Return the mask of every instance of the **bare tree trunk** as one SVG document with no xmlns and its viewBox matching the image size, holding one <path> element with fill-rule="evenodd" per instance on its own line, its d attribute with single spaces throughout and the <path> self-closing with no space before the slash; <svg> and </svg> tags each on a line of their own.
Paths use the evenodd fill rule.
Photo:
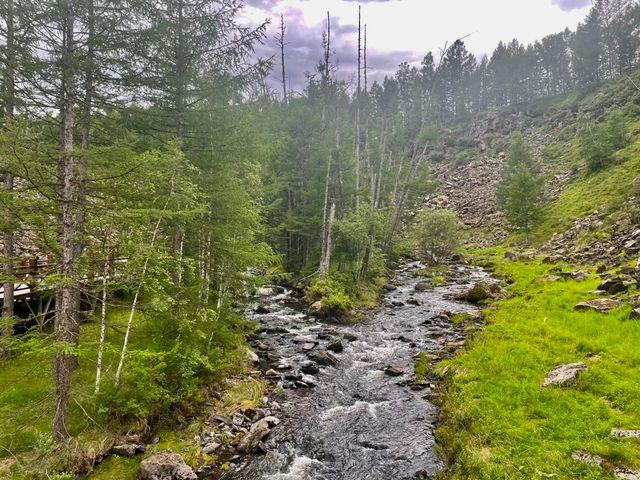
<svg viewBox="0 0 640 480">
<path fill-rule="evenodd" d="M 325 238 L 323 242 L 325 246 L 323 250 L 323 256 L 320 263 L 319 274 L 321 278 L 327 276 L 330 270 L 331 258 L 332 232 L 332 228 L 335 215 L 335 203 L 332 203 L 330 209 L 329 215 L 327 221 L 325 234 Z"/>
<path fill-rule="evenodd" d="M 184 6 L 183 0 L 178 0 L 176 4 L 178 20 L 177 33 L 176 58 L 176 70 L 174 74 L 176 81 L 175 99 L 174 97 L 176 116 L 176 136 L 179 142 L 180 148 L 184 148 L 183 142 L 185 137 L 186 123 L 187 81 L 186 77 L 187 73 L 187 64 L 185 42 L 185 29 Z M 173 254 L 176 265 L 173 274 L 173 281 L 176 288 L 180 287 L 182 280 L 182 256 L 184 240 L 184 235 L 183 226 L 180 220 L 174 221 L 173 244 Z"/>
<path fill-rule="evenodd" d="M 125 360 L 128 347 L 129 338 L 137 305 L 148 267 L 150 255 L 147 255 L 144 262 L 140 278 L 134 296 L 130 310 L 122 348 L 115 379 L 115 385 L 119 386 L 121 376 Z M 156 222 L 150 243 L 151 249 L 154 246 L 158 235 L 162 219 L 161 216 Z M 174 191 L 174 180 L 177 172 L 174 173 L 171 179 L 171 188 L 162 210 L 164 212 L 167 208 Z"/>
<path fill-rule="evenodd" d="M 105 260 L 103 270 L 102 288 L 101 309 L 101 326 L 96 369 L 95 394 L 99 393 L 102 373 L 102 364 L 104 348 L 106 337 L 106 329 L 107 325 L 106 321 L 107 305 L 107 287 L 109 271 L 109 261 L 108 256 L 105 256 Z"/>
<path fill-rule="evenodd" d="M 355 158 L 355 205 L 356 211 L 359 207 L 360 201 L 360 120 L 361 107 L 360 103 L 361 89 L 361 55 L 362 51 L 361 46 L 361 6 L 358 7 L 358 31 L 357 74 L 356 106 L 355 123 L 355 150 L 354 154 Z"/>
<path fill-rule="evenodd" d="M 276 38 L 279 48 L 280 46 L 281 66 L 281 78 L 283 94 L 283 100 L 286 105 L 288 103 L 286 81 L 285 56 L 285 37 L 286 27 L 285 27 L 283 14 L 281 14 L 280 36 Z"/>
<path fill-rule="evenodd" d="M 7 63 L 5 67 L 3 82 L 3 87 L 5 98 L 4 106 L 5 122 L 9 123 L 13 119 L 15 104 L 15 43 L 14 0 L 6 0 L 5 8 L 6 36 L 6 51 Z M 7 208 L 4 215 L 4 219 L 6 223 L 6 229 L 3 233 L 3 239 L 4 273 L 2 318 L 6 320 L 14 316 L 14 286 L 15 282 L 14 259 L 15 254 L 14 241 L 14 218 L 9 209 Z M 3 186 L 10 195 L 14 188 L 14 178 L 11 171 L 5 171 Z M 12 328 L 10 322 L 0 325 L 0 337 L 12 335 Z M 0 346 L 0 357 L 4 354 Z"/>
<path fill-rule="evenodd" d="M 88 151 L 90 143 L 90 133 L 92 109 L 94 92 L 94 84 L 95 54 L 94 50 L 95 32 L 95 21 L 94 2 L 91 0 L 86 3 L 88 8 L 87 15 L 88 19 L 87 30 L 87 51 L 85 73 L 84 92 L 81 133 L 81 148 L 83 153 L 79 160 L 78 169 L 78 209 L 76 221 L 77 234 L 79 238 L 77 245 L 78 250 L 77 255 L 80 255 L 86 243 L 84 238 L 86 227 L 85 211 L 88 186 Z"/>
<path fill-rule="evenodd" d="M 364 83 L 364 91 L 368 93 L 368 83 L 367 62 L 367 26 L 365 23 L 364 30 L 364 51 L 363 55 Z"/>
<path fill-rule="evenodd" d="M 141 274 L 134 296 L 130 310 L 122 348 L 115 378 L 115 385 L 119 386 L 121 376 L 124 364 L 134 317 L 138 302 L 140 293 L 144 282 L 148 266 L 150 255 L 147 255 L 144 262 Z M 154 246 L 159 230 L 161 222 L 161 218 L 158 218 L 154 230 L 150 244 L 151 248 Z M 167 209 L 169 198 L 168 198 L 163 211 Z M 171 193 L 173 193 L 173 188 Z"/>
<path fill-rule="evenodd" d="M 360 278 L 367 278 L 372 253 L 375 246 L 375 241 L 376 227 L 375 223 L 376 219 L 376 212 L 378 207 L 379 191 L 381 183 L 381 178 L 385 155 L 385 129 L 383 123 L 380 142 L 380 157 L 377 175 L 373 171 L 373 166 L 370 166 L 370 214 L 368 235 L 369 239 L 363 258 L 362 266 L 360 272 Z M 369 133 L 368 128 L 365 132 L 366 138 L 366 152 L 368 164 L 371 164 L 370 154 Z"/>
<path fill-rule="evenodd" d="M 329 185 L 332 161 L 332 154 L 330 154 L 328 159 L 327 170 L 325 181 L 325 190 L 323 210 L 323 217 L 322 240 L 322 245 L 320 265 L 320 275 L 322 276 L 323 263 L 326 257 L 327 243 L 327 235 L 328 213 L 329 191 Z"/>
<path fill-rule="evenodd" d="M 414 148 L 409 168 L 405 177 L 403 186 L 400 192 L 399 197 L 396 203 L 396 207 L 393 221 L 387 236 L 384 249 L 386 253 L 390 253 L 394 236 L 400 223 L 405 204 L 410 190 L 410 185 L 421 164 L 427 149 L 428 145 L 425 146 L 421 153 L 417 153 L 417 144 Z"/>
<path fill-rule="evenodd" d="M 58 441 L 65 441 L 70 437 L 67 426 L 68 414 L 68 407 L 71 390 L 72 373 L 76 366 L 77 359 L 75 350 L 79 339 L 79 288 L 75 268 L 75 261 L 77 253 L 74 211 L 76 178 L 75 173 L 75 159 L 73 155 L 74 141 L 76 91 L 74 66 L 75 34 L 75 23 L 73 7 L 69 0 L 62 3 L 63 12 L 62 107 L 62 126 L 61 137 L 62 149 L 58 165 L 61 184 L 59 195 L 61 211 L 60 243 L 62 252 L 58 270 L 65 283 L 59 287 L 54 336 L 57 347 L 53 360 L 53 371 L 56 394 L 56 403 L 52 428 L 54 438 Z"/>
</svg>

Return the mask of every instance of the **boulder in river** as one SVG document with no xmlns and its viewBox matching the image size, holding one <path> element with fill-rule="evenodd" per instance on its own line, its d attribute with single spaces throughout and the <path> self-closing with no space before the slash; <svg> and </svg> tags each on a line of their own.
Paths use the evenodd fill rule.
<svg viewBox="0 0 640 480">
<path fill-rule="evenodd" d="M 272 427 L 278 425 L 279 421 L 276 417 L 270 416 L 253 423 L 248 432 L 241 440 L 238 445 L 238 451 L 245 453 L 250 453 L 255 449 L 264 437 L 270 433 Z"/>
<path fill-rule="evenodd" d="M 304 361 L 300 366 L 300 370 L 302 373 L 309 374 L 315 374 L 319 373 L 320 369 L 319 369 L 318 365 L 310 361 Z"/>
<path fill-rule="evenodd" d="M 343 332 L 343 339 L 349 342 L 353 342 L 358 340 L 358 337 L 354 334 L 349 332 L 345 332 L 344 334 Z"/>
<path fill-rule="evenodd" d="M 139 480 L 197 480 L 197 476 L 193 470 L 186 464 L 180 455 L 168 450 L 168 451 L 153 455 L 149 458 L 142 461 L 140 467 Z"/>
<path fill-rule="evenodd" d="M 327 345 L 327 349 L 335 353 L 340 353 L 344 350 L 344 346 L 340 340 L 337 340 L 332 342 Z"/>
<path fill-rule="evenodd" d="M 389 365 L 384 369 L 384 373 L 387 375 L 394 377 L 401 376 L 404 372 L 403 370 L 398 367 L 393 366 Z"/>
<path fill-rule="evenodd" d="M 309 351 L 313 350 L 316 347 L 317 343 L 313 342 L 306 342 L 302 344 L 302 350 L 306 352 Z"/>
<path fill-rule="evenodd" d="M 267 314 L 271 313 L 270 309 L 266 306 L 262 305 L 259 305 L 254 309 L 254 313 L 264 315 L 262 314 Z"/>
<path fill-rule="evenodd" d="M 407 304 L 417 306 L 421 306 L 422 304 L 422 302 L 418 299 L 414 298 L 410 298 L 407 300 Z"/>
<path fill-rule="evenodd" d="M 431 290 L 433 290 L 433 287 L 431 283 L 427 282 L 420 282 L 415 285 L 414 289 L 419 292 L 423 292 Z"/>
<path fill-rule="evenodd" d="M 337 365 L 338 361 L 336 357 L 330 353 L 326 351 L 320 350 L 315 350 L 308 353 L 307 355 L 309 359 L 315 361 L 317 364 L 327 366 L 333 366 Z"/>
<path fill-rule="evenodd" d="M 587 365 L 583 362 L 578 362 L 574 363 L 560 365 L 556 367 L 547 374 L 543 382 L 543 387 L 549 386 L 566 387 L 576 385 L 578 376 L 582 371 L 587 370 Z"/>
<path fill-rule="evenodd" d="M 471 303 L 476 304 L 489 300 L 496 300 L 506 298 L 506 293 L 502 287 L 497 283 L 492 283 L 485 281 L 479 281 L 472 288 L 455 296 L 454 299 L 467 301 Z"/>
<path fill-rule="evenodd" d="M 623 304 L 620 301 L 609 298 L 599 298 L 579 303 L 580 304 L 575 305 L 574 310 L 579 311 L 586 311 L 590 310 L 600 312 L 605 312 L 619 307 Z"/>
<path fill-rule="evenodd" d="M 275 295 L 277 292 L 275 288 L 271 287 L 261 287 L 256 290 L 256 296 L 266 297 Z"/>
</svg>

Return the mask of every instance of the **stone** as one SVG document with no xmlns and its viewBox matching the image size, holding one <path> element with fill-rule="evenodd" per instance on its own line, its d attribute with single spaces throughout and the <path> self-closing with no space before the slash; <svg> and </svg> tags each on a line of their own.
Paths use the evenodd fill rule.
<svg viewBox="0 0 640 480">
<path fill-rule="evenodd" d="M 113 454 L 125 457 L 133 457 L 138 454 L 146 452 L 147 448 L 146 445 L 138 443 L 127 443 L 123 444 L 116 445 L 111 448 L 110 453 Z"/>
<path fill-rule="evenodd" d="M 579 373 L 588 369 L 587 365 L 583 362 L 575 362 L 577 363 L 559 365 L 547 374 L 543 382 L 543 387 L 549 386 L 566 387 L 571 386 L 576 384 Z"/>
<path fill-rule="evenodd" d="M 256 296 L 266 297 L 275 295 L 277 293 L 275 289 L 271 287 L 261 287 L 256 290 Z"/>
<path fill-rule="evenodd" d="M 632 320 L 640 320 L 640 308 L 635 308 L 630 312 L 629 319 Z"/>
<path fill-rule="evenodd" d="M 611 433 L 612 437 L 632 439 L 630 438 L 636 439 L 640 439 L 640 430 L 630 430 L 618 429 L 614 429 Z"/>
<path fill-rule="evenodd" d="M 299 386 L 313 388 L 317 386 L 317 381 L 312 376 L 308 375 L 304 375 L 300 378 L 299 382 L 295 383 Z"/>
<path fill-rule="evenodd" d="M 280 376 L 280 375 L 277 371 L 273 369 L 270 369 L 265 372 L 265 376 L 268 378 L 276 378 Z"/>
<path fill-rule="evenodd" d="M 628 291 L 628 286 L 625 284 L 623 279 L 619 277 L 613 277 L 603 281 L 597 288 L 599 290 L 603 290 L 613 295 L 618 293 L 622 293 Z"/>
<path fill-rule="evenodd" d="M 551 282 L 555 282 L 561 280 L 561 277 L 557 275 L 542 275 L 540 278 L 540 279 Z"/>
<path fill-rule="evenodd" d="M 140 465 L 139 480 L 197 480 L 197 476 L 193 470 L 186 464 L 181 456 L 169 450 L 168 451 L 156 454 L 147 459 L 143 460 Z"/>
<path fill-rule="evenodd" d="M 433 290 L 433 287 L 431 283 L 427 282 L 420 282 L 415 285 L 414 289 L 419 292 L 423 292 Z"/>
<path fill-rule="evenodd" d="M 621 467 L 614 469 L 614 474 L 617 479 L 622 480 L 640 480 L 640 471 L 632 470 L 628 468 Z"/>
<path fill-rule="evenodd" d="M 326 351 L 320 350 L 315 350 L 307 354 L 309 359 L 315 362 L 320 365 L 327 366 L 334 366 L 338 364 L 338 360 L 335 356 L 330 353 Z"/>
<path fill-rule="evenodd" d="M 326 340 L 336 336 L 337 332 L 335 328 L 323 328 L 317 335 L 318 339 L 321 339 Z"/>
<path fill-rule="evenodd" d="M 254 310 L 254 313 L 259 314 L 266 314 L 271 313 L 270 309 L 267 307 L 262 305 L 258 305 Z"/>
<path fill-rule="evenodd" d="M 581 451 L 574 451 L 571 456 L 575 460 L 593 467 L 601 467 L 603 463 L 603 459 L 597 455 L 593 455 L 587 452 Z"/>
<path fill-rule="evenodd" d="M 317 302 L 313 302 L 309 307 L 309 312 L 316 313 L 321 311 L 322 309 L 322 302 L 320 301 L 315 301 Z"/>
<path fill-rule="evenodd" d="M 358 338 L 355 334 L 347 332 L 346 332 L 344 333 L 343 334 L 343 339 L 349 342 L 353 342 L 358 340 Z"/>
<path fill-rule="evenodd" d="M 300 366 L 300 371 L 306 374 L 315 374 L 319 373 L 320 370 L 318 366 L 314 363 L 310 361 L 304 361 Z"/>
<path fill-rule="evenodd" d="M 335 353 L 339 353 L 343 351 L 344 347 L 341 341 L 338 340 L 330 343 L 327 345 L 327 349 Z"/>
<path fill-rule="evenodd" d="M 207 444 L 203 447 L 202 452 L 205 454 L 210 455 L 214 453 L 221 447 L 221 443 L 212 442 Z"/>
<path fill-rule="evenodd" d="M 567 279 L 571 279 L 577 281 L 582 281 L 586 280 L 589 276 L 589 273 L 584 271 L 577 270 L 575 271 L 560 272 L 558 275 L 562 278 L 566 280 Z"/>
<path fill-rule="evenodd" d="M 391 305 L 394 307 L 400 307 L 404 305 L 404 302 L 397 300 L 395 300 L 391 302 Z"/>
<path fill-rule="evenodd" d="M 260 362 L 260 360 L 257 354 L 253 351 L 248 349 L 247 352 L 247 358 L 252 364 L 256 364 Z"/>
<path fill-rule="evenodd" d="M 384 370 L 385 374 L 390 376 L 395 377 L 401 376 L 404 372 L 403 370 L 397 367 L 391 366 L 387 366 Z"/>
<path fill-rule="evenodd" d="M 268 416 L 252 424 L 248 432 L 241 440 L 238 445 L 238 451 L 245 453 L 249 453 L 255 450 L 264 437 L 268 435 L 273 427 L 279 424 L 279 421 L 276 417 Z"/>
<path fill-rule="evenodd" d="M 488 300 L 496 300 L 505 298 L 506 296 L 505 292 L 499 284 L 495 283 L 490 283 L 485 281 L 481 281 L 477 283 L 470 289 L 455 296 L 454 297 L 455 300 L 464 300 L 476 304 Z"/>
<path fill-rule="evenodd" d="M 564 258 L 560 255 L 551 255 L 544 258 L 543 257 L 542 263 L 545 264 L 553 264 L 558 263 L 564 261 Z"/>
<path fill-rule="evenodd" d="M 316 346 L 317 344 L 313 342 L 307 342 L 302 345 L 302 350 L 305 351 L 309 351 L 313 350 Z"/>
<path fill-rule="evenodd" d="M 412 305 L 417 306 L 421 306 L 422 304 L 423 303 L 419 300 L 414 298 L 409 298 L 406 303 Z"/>
<path fill-rule="evenodd" d="M 619 307 L 623 304 L 621 302 L 610 298 L 599 298 L 583 302 L 575 305 L 574 310 L 579 311 L 586 311 L 591 310 L 599 312 L 606 312 Z"/>
<path fill-rule="evenodd" d="M 414 480 L 429 480 L 431 477 L 426 470 L 422 469 L 415 473 L 412 478 Z"/>
</svg>

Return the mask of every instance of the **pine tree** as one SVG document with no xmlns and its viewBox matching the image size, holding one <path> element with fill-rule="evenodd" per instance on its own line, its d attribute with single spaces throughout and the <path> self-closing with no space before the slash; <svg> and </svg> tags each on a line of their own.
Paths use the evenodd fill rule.
<svg viewBox="0 0 640 480">
<path fill-rule="evenodd" d="M 497 191 L 498 200 L 507 221 L 514 229 L 524 232 L 528 236 L 541 217 L 541 211 L 540 204 L 544 186 L 543 179 L 537 174 L 529 148 L 521 135 L 517 135 L 512 142 L 506 165 L 503 167 L 502 178 Z"/>
</svg>

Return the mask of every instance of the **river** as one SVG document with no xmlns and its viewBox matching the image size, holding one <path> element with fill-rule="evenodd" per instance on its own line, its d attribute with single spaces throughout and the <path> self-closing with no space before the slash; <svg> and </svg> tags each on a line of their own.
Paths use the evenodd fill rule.
<svg viewBox="0 0 640 480">
<path fill-rule="evenodd" d="M 450 354 L 464 342 L 463 328 L 454 326 L 447 317 L 437 315 L 443 311 L 459 312 L 473 309 L 471 305 L 449 300 L 449 296 L 468 288 L 470 284 L 488 276 L 476 267 L 461 265 L 450 267 L 450 281 L 429 291 L 419 292 L 414 288 L 422 279 L 415 275 L 420 263 L 411 263 L 399 268 L 393 281 L 395 289 L 385 294 L 380 307 L 369 311 L 363 320 L 353 325 L 336 325 L 322 322 L 301 312 L 289 291 L 259 300 L 260 308 L 250 315 L 262 325 L 261 330 L 252 343 L 261 360 L 262 369 L 269 372 L 277 384 L 280 424 L 272 430 L 266 442 L 267 453 L 245 456 L 220 478 L 226 480 L 406 480 L 429 477 L 444 466 L 436 453 L 434 433 L 438 412 L 432 400 L 436 390 L 430 382 L 416 382 L 413 363 L 421 351 L 438 359 Z M 308 359 L 331 346 L 338 351 L 341 343 L 344 351 L 333 353 L 338 364 L 318 367 Z"/>
</svg>

